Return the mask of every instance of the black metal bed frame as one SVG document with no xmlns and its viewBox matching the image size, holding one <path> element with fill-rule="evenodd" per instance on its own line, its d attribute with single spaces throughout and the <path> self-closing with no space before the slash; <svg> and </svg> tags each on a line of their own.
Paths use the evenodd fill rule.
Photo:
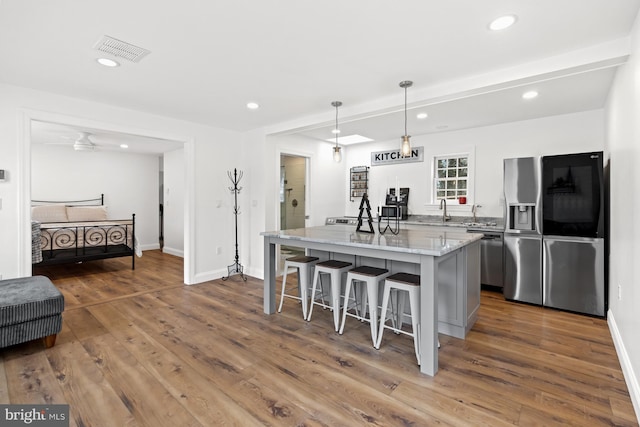
<svg viewBox="0 0 640 427">
<path fill-rule="evenodd" d="M 48 227 L 46 223 L 41 224 L 41 242 L 42 261 L 34 265 L 43 266 L 70 263 L 80 263 L 86 261 L 131 256 L 132 262 L 132 270 L 135 270 L 135 214 L 132 214 L 131 220 L 107 220 L 111 224 L 80 225 L 58 226 Z M 54 201 L 32 200 L 32 205 L 64 204 L 66 206 L 104 206 L 104 193 L 99 198 L 82 200 L 66 201 Z M 81 221 L 89 224 L 93 221 Z M 42 233 L 45 229 L 47 233 Z M 47 230 L 55 230 L 51 232 Z"/>
</svg>

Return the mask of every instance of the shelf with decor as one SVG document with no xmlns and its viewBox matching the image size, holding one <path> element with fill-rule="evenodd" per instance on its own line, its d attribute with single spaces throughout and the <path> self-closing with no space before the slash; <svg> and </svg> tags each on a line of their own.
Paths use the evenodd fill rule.
<svg viewBox="0 0 640 427">
<path fill-rule="evenodd" d="M 354 198 L 364 197 L 362 196 L 367 193 L 368 189 L 369 171 L 369 166 L 357 166 L 350 168 L 350 201 L 354 201 Z"/>
</svg>

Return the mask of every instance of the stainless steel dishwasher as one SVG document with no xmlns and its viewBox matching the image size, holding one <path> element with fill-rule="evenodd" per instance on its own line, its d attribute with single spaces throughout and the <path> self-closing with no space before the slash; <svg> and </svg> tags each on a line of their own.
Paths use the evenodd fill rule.
<svg viewBox="0 0 640 427">
<path fill-rule="evenodd" d="M 484 229 L 478 229 L 470 228 L 466 231 L 473 233 L 484 234 L 481 243 L 481 284 L 494 287 L 503 288 L 504 284 L 503 242 L 504 238 L 504 232 L 492 231 Z"/>
</svg>

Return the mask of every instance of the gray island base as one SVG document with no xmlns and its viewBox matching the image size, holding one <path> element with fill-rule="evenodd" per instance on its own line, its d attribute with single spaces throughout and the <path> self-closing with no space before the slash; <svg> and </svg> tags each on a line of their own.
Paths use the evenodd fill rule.
<svg viewBox="0 0 640 427">
<path fill-rule="evenodd" d="M 354 226 L 342 225 L 331 225 L 260 233 L 264 236 L 264 313 L 271 314 L 275 313 L 276 297 L 277 246 L 282 244 L 303 248 L 309 253 L 324 259 L 336 259 L 352 262 L 354 266 L 367 265 L 389 269 L 391 273 L 404 272 L 421 275 L 420 326 L 421 373 L 433 376 L 438 372 L 438 332 L 463 339 L 476 321 L 480 300 L 480 242 L 482 235 L 447 229 L 428 227 L 418 230 L 401 230 L 396 236 L 389 233 L 382 235 L 356 232 Z"/>
</svg>

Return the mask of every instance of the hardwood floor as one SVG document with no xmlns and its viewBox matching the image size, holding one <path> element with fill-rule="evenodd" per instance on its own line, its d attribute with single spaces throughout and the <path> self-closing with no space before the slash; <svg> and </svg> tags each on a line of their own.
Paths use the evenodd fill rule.
<svg viewBox="0 0 640 427">
<path fill-rule="evenodd" d="M 190 286 L 182 286 L 182 259 L 150 250 L 136 262 L 136 271 L 130 270 L 128 260 L 116 259 L 42 269 L 34 273 L 48 275 L 65 296 L 64 324 L 55 346 L 45 350 L 40 341 L 0 349 L 0 403 L 69 403 L 72 426 L 159 426 L 270 425 L 343 426 L 510 425 L 582 425 L 638 425 L 605 320 L 503 301 L 501 294 L 483 290 L 479 319 L 465 341 L 440 335 L 440 372 L 433 378 L 419 374 L 411 338 L 386 332 L 380 350 L 372 348 L 368 323 L 348 322 L 343 336 L 334 333 L 330 311 L 315 309 L 312 322 L 305 322 L 297 301 L 287 300 L 282 313 L 269 316 L 262 313 L 262 281 L 251 278 L 245 283 L 237 277 Z"/>
</svg>

